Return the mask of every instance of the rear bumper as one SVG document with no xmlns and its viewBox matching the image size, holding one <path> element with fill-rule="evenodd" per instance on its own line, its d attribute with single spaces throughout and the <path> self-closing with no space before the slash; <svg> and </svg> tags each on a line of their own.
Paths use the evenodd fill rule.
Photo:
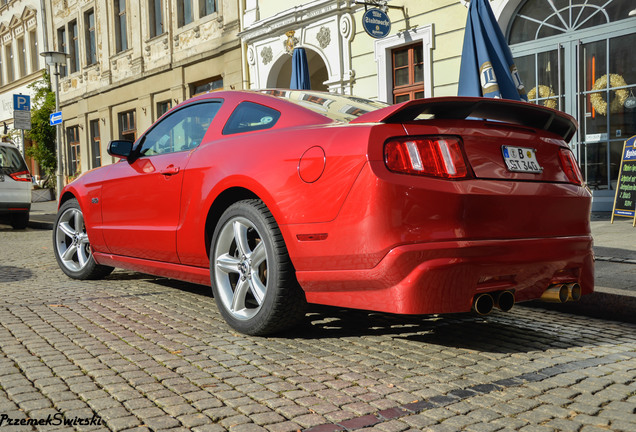
<svg viewBox="0 0 636 432">
<path fill-rule="evenodd" d="M 0 215 L 14 214 L 21 213 L 26 213 L 30 211 L 31 207 L 31 202 L 9 202 L 11 203 L 4 202 L 0 202 Z"/>
<path fill-rule="evenodd" d="M 297 278 L 304 290 L 308 301 L 314 303 L 404 314 L 456 313 L 470 311 L 474 296 L 479 293 L 513 290 L 517 302 L 537 299 L 551 283 L 579 282 L 583 295 L 593 292 L 594 284 L 594 273 L 592 245 L 592 236 L 571 237 L 501 240 L 451 241 L 405 245 L 393 248 L 375 267 L 367 269 L 320 271 L 297 271 Z"/>
</svg>

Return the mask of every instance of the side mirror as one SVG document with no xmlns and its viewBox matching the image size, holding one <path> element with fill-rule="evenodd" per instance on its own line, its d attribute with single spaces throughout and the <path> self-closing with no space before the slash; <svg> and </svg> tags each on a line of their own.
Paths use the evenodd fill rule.
<svg viewBox="0 0 636 432">
<path fill-rule="evenodd" d="M 130 141 L 120 140 L 114 140 L 109 143 L 107 150 L 108 154 L 115 157 L 123 159 L 128 159 L 132 152 L 133 145 L 134 143 Z"/>
</svg>

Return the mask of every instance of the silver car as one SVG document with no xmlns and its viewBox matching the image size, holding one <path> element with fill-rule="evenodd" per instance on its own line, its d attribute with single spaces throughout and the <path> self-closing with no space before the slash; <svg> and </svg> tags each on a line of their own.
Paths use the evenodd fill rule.
<svg viewBox="0 0 636 432">
<path fill-rule="evenodd" d="M 0 223 L 7 223 L 16 229 L 21 229 L 26 228 L 29 220 L 29 214 L 31 206 L 31 191 L 32 187 L 31 176 L 24 160 L 17 147 L 10 142 L 2 141 L 0 144 Z"/>
</svg>

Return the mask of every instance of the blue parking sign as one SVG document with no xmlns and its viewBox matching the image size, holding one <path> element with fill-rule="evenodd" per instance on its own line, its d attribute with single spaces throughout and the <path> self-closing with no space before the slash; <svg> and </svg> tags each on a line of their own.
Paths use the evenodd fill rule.
<svg viewBox="0 0 636 432">
<path fill-rule="evenodd" d="M 13 96 L 13 103 L 14 111 L 30 111 L 30 96 L 27 95 L 15 94 Z"/>
</svg>

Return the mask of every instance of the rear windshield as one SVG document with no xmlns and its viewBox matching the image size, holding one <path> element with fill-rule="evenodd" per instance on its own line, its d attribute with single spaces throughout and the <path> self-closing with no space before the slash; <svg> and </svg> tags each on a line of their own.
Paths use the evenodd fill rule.
<svg viewBox="0 0 636 432">
<path fill-rule="evenodd" d="M 9 175 L 14 173 L 23 171 L 27 171 L 26 165 L 20 153 L 16 148 L 0 145 L 0 173 L 4 175 Z"/>
<path fill-rule="evenodd" d="M 375 110 L 389 106 L 383 102 L 370 100 L 351 96 L 337 94 L 299 90 L 283 90 L 276 89 L 272 90 L 262 90 L 261 92 L 267 94 L 283 98 L 289 101 L 297 104 L 337 121 L 349 122 L 362 115 Z"/>
</svg>

